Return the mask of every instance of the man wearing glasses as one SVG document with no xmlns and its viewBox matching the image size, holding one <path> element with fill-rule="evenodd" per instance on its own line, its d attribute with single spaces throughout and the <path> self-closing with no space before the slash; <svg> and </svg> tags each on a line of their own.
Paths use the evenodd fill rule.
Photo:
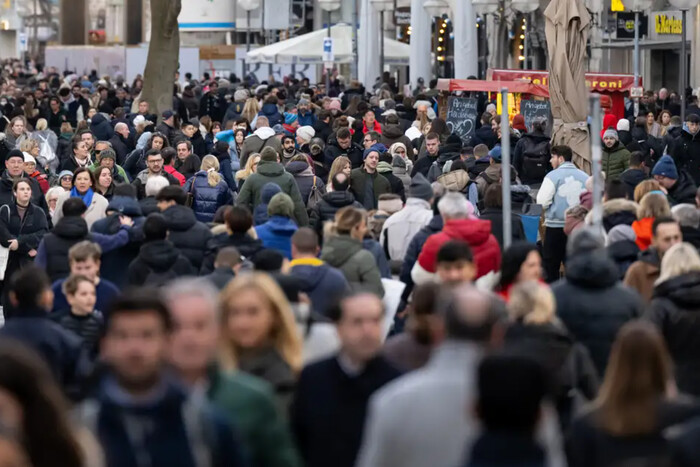
<svg viewBox="0 0 700 467">
<path fill-rule="evenodd" d="M 166 178 L 170 184 L 180 187 L 180 184 L 178 180 L 164 170 L 164 160 L 160 151 L 152 148 L 146 155 L 146 162 L 147 168 L 139 173 L 131 184 L 137 189 L 138 200 L 145 197 L 145 188 L 148 178 L 156 176 L 162 176 Z"/>
<path fill-rule="evenodd" d="M 374 131 L 370 131 L 364 136 L 363 143 L 364 149 L 368 149 L 379 142 L 381 135 L 378 133 Z"/>
</svg>

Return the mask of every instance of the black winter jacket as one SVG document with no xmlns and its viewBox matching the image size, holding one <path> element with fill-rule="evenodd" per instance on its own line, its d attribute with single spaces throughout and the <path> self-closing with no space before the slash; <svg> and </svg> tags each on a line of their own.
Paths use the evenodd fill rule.
<svg viewBox="0 0 700 467">
<path fill-rule="evenodd" d="M 627 322 L 640 316 L 642 311 L 642 302 L 638 294 L 621 284 L 618 278 L 618 271 L 613 261 L 608 258 L 604 250 L 575 256 L 567 262 L 567 276 L 555 284 L 552 288 L 556 301 L 557 314 L 576 340 L 588 348 L 599 374 L 604 374 L 611 348 L 619 329 Z"/>
<path fill-rule="evenodd" d="M 406 286 L 402 295 L 402 300 L 406 302 L 412 291 L 414 284 L 412 279 L 411 272 L 416 262 L 424 244 L 431 235 L 441 232 L 443 227 L 443 218 L 439 215 L 435 215 L 428 224 L 416 233 L 410 242 L 403 261 L 400 274 L 400 279 Z"/>
<path fill-rule="evenodd" d="M 222 235 L 214 237 L 208 242 L 208 254 L 204 260 L 202 266 L 200 273 L 203 275 L 212 273 L 214 269 L 215 258 L 219 250 L 225 247 L 234 247 L 238 250 L 242 257 L 248 260 L 254 257 L 256 253 L 263 249 L 261 240 L 252 238 L 247 234 L 235 233 L 231 235 Z"/>
<path fill-rule="evenodd" d="M 168 238 L 177 249 L 189 260 L 196 271 L 200 270 L 203 260 L 207 253 L 208 244 L 212 237 L 212 233 L 204 223 L 197 221 L 194 212 L 186 206 L 174 205 L 162 212 L 167 224 L 169 233 Z"/>
<path fill-rule="evenodd" d="M 696 185 L 700 184 L 700 131 L 692 136 L 688 131 L 684 130 L 675 142 L 673 150 L 671 154 L 676 164 L 678 171 L 686 170 L 693 180 Z"/>
<path fill-rule="evenodd" d="M 324 167 L 328 173 L 330 171 L 332 164 L 337 157 L 341 156 L 345 156 L 349 158 L 353 169 L 357 168 L 363 165 L 363 149 L 357 144 L 353 143 L 346 149 L 340 148 L 334 134 L 330 139 L 329 143 L 324 152 Z"/>
<path fill-rule="evenodd" d="M 7 204 L 9 209 L 0 206 L 0 244 L 5 247 L 9 247 L 9 240 L 18 239 L 18 250 L 9 252 L 9 257 L 5 273 L 5 280 L 9 280 L 16 271 L 33 262 L 33 258 L 28 255 L 30 250 L 36 250 L 44 235 L 48 233 L 48 223 L 44 212 L 36 206 L 30 203 L 23 218 L 20 218 L 16 203 Z M 4 315 L 7 319 L 7 310 Z"/>
<path fill-rule="evenodd" d="M 84 240 L 89 239 L 89 234 L 87 224 L 83 218 L 70 216 L 61 218 L 52 231 L 43 238 L 47 262 L 46 271 L 52 282 L 67 277 L 70 273 L 70 269 L 68 259 L 68 251 L 74 245 Z"/>
<path fill-rule="evenodd" d="M 145 285 L 158 286 L 164 285 L 165 282 L 180 277 L 190 275 L 196 275 L 197 271 L 193 267 L 189 260 L 178 251 L 170 241 L 166 240 L 159 240 L 146 243 L 141 247 L 138 257 L 130 264 L 128 271 L 128 281 L 129 285 L 141 286 Z"/>
<path fill-rule="evenodd" d="M 700 272 L 690 272 L 667 280 L 657 285 L 654 289 L 654 293 L 646 317 L 656 324 L 666 340 L 668 348 L 674 363 L 676 382 L 680 391 L 696 396 L 700 396 Z"/>
<path fill-rule="evenodd" d="M 347 206 L 352 206 L 363 210 L 363 206 L 358 202 L 350 191 L 334 191 L 329 193 L 324 194 L 321 200 L 310 212 L 310 226 L 322 237 L 323 225 L 325 222 L 334 220 L 336 212 Z"/>
<path fill-rule="evenodd" d="M 622 240 L 609 244 L 607 247 L 608 256 L 614 261 L 618 269 L 618 279 L 623 280 L 627 271 L 632 264 L 637 261 L 640 250 L 634 241 L 628 240 Z"/>
<path fill-rule="evenodd" d="M 32 194 L 30 200 L 31 204 L 37 206 L 43 210 L 48 221 L 49 227 L 51 227 L 51 217 L 49 213 L 49 209 L 44 195 L 36 179 L 24 177 L 29 181 L 32 189 Z M 14 184 L 14 180 L 9 175 L 6 170 L 0 179 L 0 205 L 9 204 L 13 204 L 14 196 L 12 189 Z"/>
<path fill-rule="evenodd" d="M 686 203 L 695 204 L 695 198 L 697 190 L 697 184 L 693 180 L 689 174 L 684 171 L 679 171 L 679 177 L 674 185 L 668 189 L 668 199 L 671 205 L 674 205 Z M 700 155 L 697 162 L 700 163 Z"/>
</svg>

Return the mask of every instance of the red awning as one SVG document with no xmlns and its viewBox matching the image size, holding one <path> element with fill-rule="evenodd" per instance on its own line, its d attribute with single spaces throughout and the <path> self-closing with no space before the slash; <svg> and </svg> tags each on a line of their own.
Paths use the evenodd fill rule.
<svg viewBox="0 0 700 467">
<path fill-rule="evenodd" d="M 592 92 L 628 92 L 634 84 L 634 76 L 629 74 L 595 73 L 586 73 L 585 78 L 588 89 Z M 548 71 L 530 70 L 489 69 L 488 75 L 491 79 L 496 81 L 503 80 L 509 81 L 523 79 L 529 80 L 533 84 L 548 86 L 549 75 Z M 640 76 L 640 86 L 642 82 Z"/>
<path fill-rule="evenodd" d="M 507 88 L 510 93 L 523 93 L 543 97 L 549 97 L 548 88 L 544 86 L 523 81 L 495 81 L 473 80 L 449 79 L 439 79 L 437 89 L 445 91 L 496 92 L 500 92 L 502 88 Z"/>
</svg>

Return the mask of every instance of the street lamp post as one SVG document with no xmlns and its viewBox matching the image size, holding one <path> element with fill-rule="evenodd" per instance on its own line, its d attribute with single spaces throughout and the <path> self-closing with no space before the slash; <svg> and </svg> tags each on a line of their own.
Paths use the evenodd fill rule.
<svg viewBox="0 0 700 467">
<path fill-rule="evenodd" d="M 685 110 L 686 106 L 685 97 L 687 74 L 687 54 L 686 27 L 687 25 L 686 18 L 688 10 L 697 6 L 700 0 L 669 0 L 672 6 L 681 10 L 682 14 L 681 48 L 679 86 L 679 93 L 681 101 L 681 117 L 682 121 L 685 121 Z"/>
<path fill-rule="evenodd" d="M 447 4 L 445 0 L 426 0 L 423 6 L 426 12 L 433 18 L 441 17 L 445 14 L 449 13 L 450 9 L 449 5 Z M 435 75 L 438 79 L 439 70 L 437 56 L 437 51 L 435 57 Z M 437 20 L 435 20 L 436 44 L 438 43 L 437 38 L 438 24 Z"/>
<path fill-rule="evenodd" d="M 370 2 L 375 9 L 380 13 L 380 79 L 383 80 L 383 76 L 385 64 L 384 36 L 384 12 L 393 8 L 394 4 L 393 0 L 370 0 Z"/>
<path fill-rule="evenodd" d="M 495 14 L 498 10 L 498 2 L 491 0 L 472 0 L 472 4 L 476 13 L 481 16 L 483 19 L 482 27 L 486 28 L 486 19 L 488 14 Z M 485 78 L 488 67 L 488 59 L 487 48 L 488 50 L 487 41 L 487 32 L 485 29 L 482 33 L 483 41 L 482 50 L 484 77 Z"/>
<path fill-rule="evenodd" d="M 640 81 L 640 63 L 639 26 L 640 28 L 639 19 L 640 12 L 641 12 L 650 8 L 652 4 L 652 0 L 631 0 L 630 8 L 634 13 L 634 54 L 633 58 L 634 78 L 634 87 L 639 87 Z M 634 98 L 634 116 L 637 117 L 639 112 L 639 98 Z"/>
<path fill-rule="evenodd" d="M 528 69 L 528 37 L 530 26 L 530 20 L 531 14 L 539 8 L 539 0 L 512 0 L 511 7 L 515 10 L 524 14 L 526 21 L 525 32 L 523 42 L 524 69 Z"/>
<path fill-rule="evenodd" d="M 319 5 L 323 10 L 327 12 L 327 37 L 331 39 L 331 12 L 340 8 L 341 4 L 340 0 L 318 0 Z M 326 95 L 329 95 L 330 87 L 330 76 L 332 68 L 332 62 L 329 69 L 328 65 L 325 65 L 326 69 L 326 80 L 325 78 Z"/>
<path fill-rule="evenodd" d="M 246 58 L 243 62 L 243 75 L 244 83 L 247 78 L 248 73 L 247 58 L 247 54 L 250 50 L 250 37 L 251 21 L 250 19 L 251 11 L 256 9 L 260 7 L 260 0 L 238 0 L 238 5 L 246 11 Z"/>
</svg>

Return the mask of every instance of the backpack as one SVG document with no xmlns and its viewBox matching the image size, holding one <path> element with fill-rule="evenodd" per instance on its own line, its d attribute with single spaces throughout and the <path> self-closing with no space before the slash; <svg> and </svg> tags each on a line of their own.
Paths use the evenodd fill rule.
<svg viewBox="0 0 700 467">
<path fill-rule="evenodd" d="M 452 160 L 447 160 L 441 168 L 440 164 L 437 160 L 432 163 L 428 173 L 427 179 L 431 182 L 437 181 L 438 178 L 444 174 L 449 173 L 452 165 Z"/>
<path fill-rule="evenodd" d="M 176 272 L 171 268 L 164 271 L 160 271 L 150 270 L 145 279 L 144 285 L 156 287 L 161 287 L 166 285 L 171 282 L 178 277 Z"/>
<path fill-rule="evenodd" d="M 542 181 L 549 170 L 550 148 L 550 143 L 547 139 L 533 144 L 527 144 L 523 152 L 523 173 L 521 179 Z"/>
<path fill-rule="evenodd" d="M 323 195 L 318 187 L 316 182 L 317 178 L 315 175 L 313 178 L 313 183 L 306 205 L 307 209 L 310 210 L 314 209 L 317 204 L 321 201 Z"/>
</svg>

